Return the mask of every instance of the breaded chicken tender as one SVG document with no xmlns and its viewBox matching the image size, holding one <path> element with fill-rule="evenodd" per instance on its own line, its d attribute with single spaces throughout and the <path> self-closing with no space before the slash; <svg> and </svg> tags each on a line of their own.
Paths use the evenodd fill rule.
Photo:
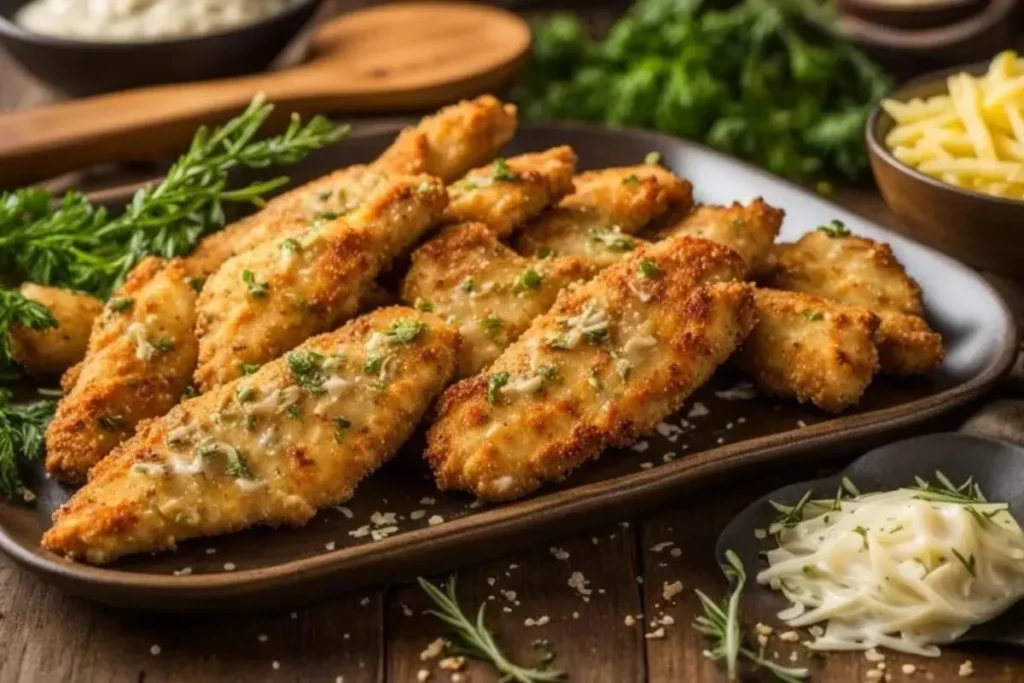
<svg viewBox="0 0 1024 683">
<path fill-rule="evenodd" d="M 405 303 L 434 312 L 460 332 L 463 340 L 457 375 L 461 378 L 477 373 L 496 359 L 504 349 L 524 332 L 535 318 L 550 309 L 560 289 L 575 281 L 586 279 L 592 271 L 583 262 L 571 257 L 532 259 L 521 257 L 499 241 L 484 224 L 472 223 L 452 226 L 414 252 L 411 266 L 403 283 L 402 298 Z"/>
<path fill-rule="evenodd" d="M 642 243 L 630 236 L 671 209 L 688 209 L 692 203 L 692 188 L 689 183 L 654 165 L 611 168 L 579 174 L 574 180 L 576 190 L 557 207 L 546 211 L 521 229 L 515 248 L 524 255 L 537 256 L 555 255 L 580 257 L 596 267 L 603 268 L 617 262 Z"/>
<path fill-rule="evenodd" d="M 453 374 L 458 350 L 458 334 L 435 316 L 400 307 L 382 309 L 355 320 L 339 330 L 312 339 L 284 357 L 268 363 L 256 373 L 176 406 L 168 415 L 139 424 L 139 432 L 95 468 L 89 482 L 54 514 L 54 525 L 43 537 L 44 548 L 68 557 L 102 565 L 127 554 L 172 549 L 183 539 L 229 533 L 256 525 L 303 526 L 321 507 L 341 503 L 350 498 L 359 482 L 391 457 L 411 434 L 422 415 Z"/>
<path fill-rule="evenodd" d="M 764 202 L 762 198 L 757 198 L 746 205 L 736 202 L 729 206 L 703 205 L 697 207 L 681 220 L 660 230 L 655 239 L 663 239 L 679 235 L 686 235 L 708 239 L 728 246 L 739 253 L 747 264 L 749 276 L 755 276 L 764 272 L 772 252 L 772 247 L 781 227 L 785 212 Z"/>
<path fill-rule="evenodd" d="M 395 176 L 379 186 L 359 209 L 345 216 L 317 225 L 296 237 L 265 244 L 230 259 L 206 282 L 197 304 L 196 332 L 199 338 L 199 362 L 194 381 L 202 393 L 243 375 L 247 367 L 274 359 L 311 336 L 332 329 L 358 312 L 361 301 L 371 290 L 375 276 L 440 220 L 447 200 L 443 183 L 430 175 Z"/>
<path fill-rule="evenodd" d="M 179 258 L 169 262 L 150 256 L 134 269 L 123 286 L 96 319 L 90 337 L 86 360 L 72 372 L 74 383 L 65 382 L 65 394 L 46 433 L 46 470 L 63 482 L 78 483 L 85 481 L 89 469 L 119 443 L 129 437 L 140 420 L 164 414 L 177 402 L 188 385 L 197 358 L 197 344 L 193 330 L 195 294 L 187 264 Z"/>
<path fill-rule="evenodd" d="M 881 320 L 878 335 L 879 359 L 882 373 L 893 375 L 927 374 L 939 366 L 945 356 L 941 336 L 930 329 L 923 318 L 924 310 L 920 286 L 907 273 L 895 257 L 890 246 L 870 239 L 852 235 L 839 223 L 806 233 L 795 243 L 780 246 L 776 251 L 774 268 L 767 281 L 776 288 L 810 293 L 844 303 L 862 306 L 874 312 Z"/>
<path fill-rule="evenodd" d="M 570 147 L 562 146 L 542 152 L 521 155 L 507 159 L 500 159 L 489 165 L 472 171 L 449 187 L 449 205 L 444 217 L 446 223 L 477 222 L 485 224 L 499 237 L 504 237 L 549 206 L 555 204 L 572 191 L 576 160 L 576 155 Z"/>
<path fill-rule="evenodd" d="M 198 271 L 212 272 L 227 259 L 272 239 L 282 239 L 304 231 L 313 220 L 352 210 L 360 204 L 379 183 L 391 174 L 429 174 L 450 182 L 494 157 L 500 148 L 512 138 L 516 127 L 516 108 L 487 95 L 447 107 L 400 133 L 393 144 L 373 163 L 344 168 L 284 193 L 271 200 L 263 210 L 203 239 L 190 256 Z"/>
<path fill-rule="evenodd" d="M 735 357 L 738 366 L 750 375 L 761 389 L 770 395 L 810 402 L 828 412 L 837 413 L 857 403 L 872 380 L 879 367 L 874 335 L 879 325 L 878 317 L 863 307 L 840 304 L 827 299 L 802 293 L 759 288 L 755 294 L 758 322 Z"/>
<path fill-rule="evenodd" d="M 482 374 L 462 381 L 446 390 L 439 402 L 438 418 L 429 431 L 426 455 L 441 489 L 465 489 L 486 500 L 508 500 L 523 496 L 547 482 L 562 480 L 575 468 L 608 447 L 631 444 L 670 414 L 728 358 L 755 324 L 753 285 L 736 281 L 745 272 L 745 264 L 735 252 L 709 241 L 680 236 L 639 250 L 585 284 L 560 294 L 553 308 L 540 318 Z"/>
<path fill-rule="evenodd" d="M 47 307 L 58 323 L 58 327 L 36 330 L 16 325 L 10 328 L 9 336 L 12 356 L 28 373 L 36 375 L 58 375 L 81 361 L 85 356 L 92 324 L 103 308 L 103 302 L 90 295 L 66 289 L 29 283 L 23 283 L 19 291 L 25 298 L 42 304 Z"/>
</svg>

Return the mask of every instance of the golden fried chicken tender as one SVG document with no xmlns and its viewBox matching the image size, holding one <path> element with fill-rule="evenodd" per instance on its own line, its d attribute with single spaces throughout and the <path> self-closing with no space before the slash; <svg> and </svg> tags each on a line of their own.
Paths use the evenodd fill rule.
<svg viewBox="0 0 1024 683">
<path fill-rule="evenodd" d="M 341 503 L 350 498 L 359 482 L 399 450 L 455 369 L 459 336 L 435 316 L 400 307 L 380 310 L 354 320 L 339 330 L 313 338 L 288 355 L 268 363 L 256 373 L 176 406 L 167 416 L 141 423 L 137 434 L 95 468 L 89 482 L 55 513 L 53 527 L 43 536 L 42 545 L 55 553 L 96 564 L 107 563 L 127 554 L 172 549 L 183 539 L 229 533 L 256 525 L 303 526 L 321 507 Z"/>
<path fill-rule="evenodd" d="M 764 272 L 772 252 L 772 247 L 781 227 L 785 212 L 772 206 L 759 197 L 746 205 L 736 202 L 728 206 L 700 205 L 681 220 L 660 230 L 656 236 L 657 240 L 679 235 L 686 235 L 708 239 L 728 246 L 741 255 L 748 266 L 748 275 L 755 276 Z"/>
<path fill-rule="evenodd" d="M 807 233 L 795 243 L 780 246 L 776 251 L 773 270 L 768 279 L 769 284 L 780 289 L 806 292 L 844 303 L 862 306 L 874 312 L 881 320 L 878 335 L 879 357 L 882 373 L 893 375 L 925 374 L 940 366 L 944 356 L 941 336 L 930 329 L 923 318 L 924 310 L 920 287 L 897 260 L 889 245 L 849 234 L 841 225 L 832 225 Z"/>
<path fill-rule="evenodd" d="M 528 330 L 497 359 L 487 372 L 462 381 L 447 389 L 439 401 L 437 420 L 429 431 L 426 455 L 441 489 L 465 489 L 486 500 L 508 500 L 523 496 L 547 482 L 564 479 L 571 470 L 610 447 L 630 444 L 675 410 L 738 347 L 755 323 L 753 285 L 736 281 L 746 270 L 741 257 L 725 247 L 705 240 L 680 237 L 639 249 L 586 284 L 562 292 L 550 312 L 537 318 Z"/>
<path fill-rule="evenodd" d="M 179 399 L 187 387 L 197 356 L 197 344 L 193 330 L 195 294 L 187 264 L 179 258 L 170 262 L 151 256 L 134 268 L 123 286 L 94 322 L 86 358 L 74 372 L 74 384 L 65 383 L 66 394 L 59 403 L 54 418 L 46 432 L 46 470 L 63 482 L 79 483 L 84 481 L 90 468 L 119 443 L 129 437 L 140 420 L 166 413 Z"/>
<path fill-rule="evenodd" d="M 198 299 L 196 332 L 199 338 L 199 362 L 194 381 L 202 393 L 243 375 L 246 367 L 269 361 L 314 335 L 331 329 L 358 312 L 361 301 L 372 290 L 374 278 L 441 218 L 447 200 L 443 183 L 430 175 L 394 176 L 377 188 L 359 209 L 345 216 L 315 226 L 295 238 L 269 242 L 227 261 L 206 283 Z"/>
<path fill-rule="evenodd" d="M 607 267 L 617 262 L 643 243 L 632 235 L 674 207 L 689 208 L 692 203 L 692 186 L 659 166 L 644 165 L 612 168 L 580 174 L 574 179 L 576 190 L 562 201 L 558 207 L 546 211 L 522 228 L 515 247 L 523 255 L 538 256 L 557 255 L 578 257 L 599 268 Z"/>
<path fill-rule="evenodd" d="M 59 327 L 35 330 L 18 325 L 10 327 L 9 336 L 12 357 L 30 374 L 41 375 L 57 375 L 80 362 L 84 358 L 93 321 L 103 309 L 103 302 L 90 295 L 66 289 L 29 283 L 23 283 L 19 292 L 27 299 L 43 304 L 51 312 Z"/>
<path fill-rule="evenodd" d="M 592 272 L 583 262 L 571 257 L 536 259 L 523 258 L 501 243 L 484 224 L 474 223 L 453 226 L 419 248 L 412 256 L 412 264 L 403 283 L 402 300 L 421 309 L 433 311 L 461 333 L 463 342 L 456 376 L 464 377 L 477 373 L 496 359 L 504 349 L 524 332 L 535 318 L 550 309 L 560 289 L 575 281 L 586 279 Z"/>
<path fill-rule="evenodd" d="M 555 204 L 573 190 L 576 155 L 570 147 L 562 146 L 537 153 L 525 154 L 507 159 L 500 159 L 489 165 L 471 171 L 449 187 L 449 205 L 444 217 L 447 223 L 478 222 L 485 224 L 499 237 L 504 237 L 549 206 Z"/>
<path fill-rule="evenodd" d="M 230 257 L 248 250 L 271 239 L 282 239 L 304 231 L 315 218 L 346 212 L 358 206 L 378 184 L 392 174 L 429 174 L 450 182 L 494 157 L 500 148 L 512 138 L 516 127 L 516 108 L 486 95 L 444 108 L 399 134 L 394 143 L 373 163 L 344 168 L 284 193 L 271 200 L 263 210 L 203 239 L 190 256 L 200 271 L 212 272 Z"/>
<path fill-rule="evenodd" d="M 738 366 L 752 377 L 759 388 L 771 395 L 810 402 L 827 412 L 836 413 L 857 404 L 879 367 L 874 335 L 880 322 L 876 316 L 864 307 L 840 304 L 828 299 L 799 292 L 759 289 L 755 294 L 758 322 L 735 357 Z"/>
</svg>

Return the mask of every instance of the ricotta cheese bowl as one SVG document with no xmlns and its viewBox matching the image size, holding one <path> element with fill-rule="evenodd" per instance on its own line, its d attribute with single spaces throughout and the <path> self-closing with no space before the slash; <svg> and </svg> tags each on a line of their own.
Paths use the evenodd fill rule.
<svg viewBox="0 0 1024 683">
<path fill-rule="evenodd" d="M 0 42 L 25 69 L 63 95 L 84 96 L 150 85 L 231 77 L 261 71 L 268 66 L 311 18 L 319 2 L 315 0 L 263 0 L 257 2 L 230 0 L 101 0 L 0 0 Z"/>
</svg>

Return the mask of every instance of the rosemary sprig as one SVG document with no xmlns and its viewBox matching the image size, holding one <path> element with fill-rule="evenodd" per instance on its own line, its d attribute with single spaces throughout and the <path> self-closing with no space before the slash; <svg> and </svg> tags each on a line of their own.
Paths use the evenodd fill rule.
<svg viewBox="0 0 1024 683">
<path fill-rule="evenodd" d="M 726 550 L 727 566 L 723 568 L 730 583 L 730 589 L 722 603 L 718 604 L 700 590 L 695 591 L 702 605 L 703 613 L 696 617 L 693 627 L 711 640 L 711 644 L 704 654 L 713 661 L 725 661 L 728 681 L 738 680 L 738 671 L 741 658 L 757 669 L 764 669 L 783 683 L 796 683 L 809 677 L 807 668 L 783 667 L 766 657 L 762 647 L 756 652 L 744 646 L 740 621 L 741 594 L 747 578 L 742 562 L 732 550 Z"/>
<path fill-rule="evenodd" d="M 920 477 L 915 477 L 916 486 L 910 488 L 919 492 L 914 498 L 934 502 L 944 502 L 966 504 L 983 504 L 988 502 L 978 485 L 971 476 L 960 486 L 955 485 L 940 471 L 936 471 L 935 475 L 938 485 L 933 484 Z"/>
<path fill-rule="evenodd" d="M 437 608 L 427 611 L 453 628 L 459 640 L 458 650 L 460 654 L 490 662 L 501 675 L 499 681 L 514 681 L 518 683 L 546 683 L 563 680 L 564 676 L 562 672 L 551 669 L 523 668 L 510 661 L 502 652 L 484 622 L 485 603 L 480 606 L 475 621 L 470 620 L 463 612 L 458 603 L 456 592 L 456 579 L 454 575 L 448 578 L 445 591 L 422 578 L 417 579 L 420 586 Z"/>
<path fill-rule="evenodd" d="M 0 268 L 35 282 L 69 287 L 106 297 L 138 262 L 147 255 L 171 257 L 187 253 L 202 236 L 225 225 L 224 204 L 232 201 L 261 205 L 266 195 L 287 181 L 286 176 L 258 182 L 242 188 L 230 188 L 229 173 L 239 167 L 257 168 L 297 162 L 311 151 L 341 139 L 348 133 L 348 126 L 336 126 L 320 116 L 304 124 L 295 116 L 284 133 L 261 140 L 254 138 L 274 108 L 258 95 L 244 112 L 215 130 L 199 128 L 187 152 L 177 160 L 160 184 L 138 190 L 122 214 L 111 218 L 103 208 L 92 205 L 83 195 L 71 191 L 56 208 L 44 192 L 25 190 L 2 196 L 0 222 Z"/>
<path fill-rule="evenodd" d="M 0 287 L 0 381 L 13 379 L 18 375 L 13 358 L 9 331 L 13 325 L 18 325 L 35 330 L 40 330 L 57 327 L 58 323 L 51 313 L 44 305 L 26 298 L 19 291 Z M 4 437 L 0 432 L 0 440 Z"/>
<path fill-rule="evenodd" d="M 17 464 L 18 453 L 28 460 L 35 460 L 41 456 L 43 447 L 43 434 L 52 416 L 56 405 L 55 401 L 43 400 L 27 404 L 18 405 L 11 403 L 11 393 L 5 389 L 0 389 L 0 497 L 12 498 L 25 490 L 19 474 Z"/>
</svg>

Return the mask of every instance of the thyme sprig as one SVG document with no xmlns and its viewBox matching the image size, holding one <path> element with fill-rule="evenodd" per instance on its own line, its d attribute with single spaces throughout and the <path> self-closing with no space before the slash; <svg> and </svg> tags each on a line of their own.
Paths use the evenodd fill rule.
<svg viewBox="0 0 1024 683">
<path fill-rule="evenodd" d="M 810 677 L 807 668 L 781 666 L 766 656 L 762 647 L 755 651 L 744 646 L 740 620 L 741 595 L 747 578 L 742 562 L 732 550 L 726 550 L 726 558 L 728 565 L 723 568 L 730 583 L 729 591 L 721 603 L 717 603 L 700 590 L 695 591 L 704 612 L 696 617 L 693 627 L 712 641 L 703 654 L 713 661 L 725 661 L 728 681 L 738 680 L 740 659 L 744 660 L 756 669 L 763 669 L 784 683 L 796 683 Z"/>
<path fill-rule="evenodd" d="M 556 670 L 545 668 L 524 668 L 512 662 L 503 654 L 484 621 L 485 604 L 480 605 L 475 621 L 466 616 L 459 605 L 456 594 L 456 579 L 454 575 L 448 579 L 444 590 L 422 578 L 417 579 L 420 586 L 428 596 L 436 608 L 426 611 L 452 627 L 459 642 L 455 649 L 461 654 L 491 663 L 501 676 L 499 680 L 503 682 L 512 681 L 519 683 L 547 683 L 563 680 L 565 674 Z"/>
</svg>

